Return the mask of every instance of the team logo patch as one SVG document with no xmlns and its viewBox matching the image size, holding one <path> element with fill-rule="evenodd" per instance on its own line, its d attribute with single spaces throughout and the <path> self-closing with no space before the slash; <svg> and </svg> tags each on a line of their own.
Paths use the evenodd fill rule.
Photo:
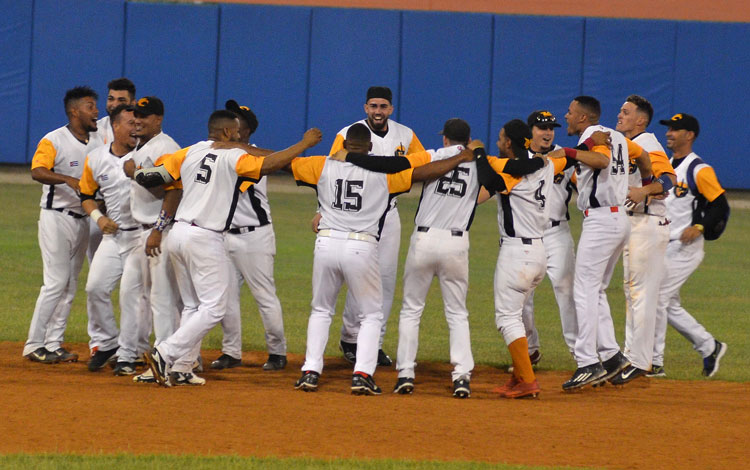
<svg viewBox="0 0 750 470">
<path fill-rule="evenodd" d="M 682 114 L 676 114 L 669 120 L 674 121 L 678 121 L 684 118 Z"/>
<path fill-rule="evenodd" d="M 137 105 L 139 107 L 144 107 L 148 105 L 149 101 L 148 99 L 144 97 L 138 100 Z"/>
<path fill-rule="evenodd" d="M 561 184 L 564 179 L 564 175 L 563 173 L 559 173 L 555 175 L 554 176 L 554 184 Z"/>
<path fill-rule="evenodd" d="M 245 106 L 239 106 L 239 108 L 245 111 L 249 111 L 249 107 Z"/>
<path fill-rule="evenodd" d="M 77 161 L 71 161 L 69 164 L 70 167 L 75 167 L 79 166 L 79 162 Z"/>
<path fill-rule="evenodd" d="M 405 156 L 405 147 L 404 149 L 403 145 L 399 145 L 396 149 L 394 153 L 394 156 L 398 157 L 402 157 Z"/>
<path fill-rule="evenodd" d="M 635 162 L 631 161 L 629 165 L 629 174 L 635 174 L 635 173 L 638 168 Z"/>
<path fill-rule="evenodd" d="M 674 188 L 674 193 L 676 197 L 681 198 L 686 196 L 689 190 L 686 184 L 682 182 L 678 182 L 676 186 Z"/>
</svg>

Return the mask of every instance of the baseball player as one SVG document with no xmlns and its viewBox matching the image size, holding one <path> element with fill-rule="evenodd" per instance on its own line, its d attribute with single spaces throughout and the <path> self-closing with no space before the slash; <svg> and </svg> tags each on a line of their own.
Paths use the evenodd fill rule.
<svg viewBox="0 0 750 470">
<path fill-rule="evenodd" d="M 287 365 L 286 344 L 281 305 L 276 293 L 274 277 L 275 239 L 267 193 L 267 178 L 262 178 L 256 183 L 244 182 L 240 188 L 231 225 L 225 237 L 225 243 L 228 255 L 235 269 L 238 282 L 229 284 L 238 288 L 230 294 L 227 312 L 221 322 L 223 332 L 222 355 L 210 364 L 212 369 L 222 369 L 236 367 L 241 364 L 241 346 L 240 287 L 244 279 L 256 301 L 265 330 L 265 337 L 269 355 L 267 361 L 262 365 L 263 370 L 281 370 Z M 225 105 L 226 109 L 237 114 L 240 120 L 240 142 L 248 145 L 250 136 L 257 130 L 258 121 L 255 115 L 249 107 L 240 105 L 234 100 L 228 100 Z M 260 154 L 266 155 L 272 152 L 254 148 Z"/>
<path fill-rule="evenodd" d="M 370 155 L 391 156 L 401 156 L 417 152 L 423 152 L 424 148 L 415 134 L 411 129 L 390 119 L 394 109 L 392 102 L 392 92 L 388 87 L 374 86 L 368 89 L 364 106 L 366 118 L 358 122 L 366 125 L 371 132 L 372 150 Z M 377 247 L 383 290 L 383 319 L 379 342 L 378 365 L 391 366 L 392 360 L 382 349 L 386 328 L 394 297 L 397 274 L 401 230 L 396 198 L 392 198 Z M 356 360 L 356 342 L 359 316 L 356 301 L 348 292 L 342 320 L 342 328 L 340 345 L 345 358 L 353 364 Z M 338 132 L 330 151 L 331 156 L 341 149 L 349 126 Z"/>
<path fill-rule="evenodd" d="M 209 138 L 172 154 L 165 155 L 156 162 L 159 167 L 148 171 L 167 183 L 180 180 L 175 186 L 183 186 L 182 200 L 174 217 L 177 222 L 168 238 L 168 246 L 184 305 L 180 327 L 175 332 L 144 355 L 159 385 L 201 385 L 206 382 L 192 373 L 192 364 L 188 362 L 185 369 L 183 359 L 193 354 L 207 332 L 220 321 L 226 312 L 231 274 L 231 265 L 224 243 L 224 233 L 230 228 L 234 207 L 233 201 L 241 176 L 257 181 L 264 175 L 282 168 L 290 163 L 293 157 L 320 142 L 321 134 L 317 129 L 308 130 L 300 142 L 284 150 L 265 157 L 252 156 L 239 149 L 221 149 L 211 147 L 214 141 L 239 141 L 239 118 L 229 110 L 217 110 L 208 118 Z M 161 210 L 157 226 L 169 224 L 170 217 L 166 210 Z M 139 180 L 143 171 L 139 170 Z"/>
<path fill-rule="evenodd" d="M 651 370 L 657 302 L 659 286 L 664 275 L 664 257 L 669 237 L 669 230 L 665 204 L 662 198 L 647 198 L 652 186 L 654 194 L 658 195 L 671 188 L 674 183 L 674 172 L 661 145 L 653 134 L 645 132 L 653 116 L 653 108 L 649 101 L 639 95 L 629 95 L 618 113 L 616 130 L 648 151 L 654 180 L 642 178 L 637 164 L 630 163 L 629 180 L 629 209 L 627 213 L 631 224 L 630 237 L 623 250 L 623 276 L 626 305 L 626 321 L 624 354 L 630 364 L 609 381 L 615 385 L 622 385 L 643 376 Z M 635 205 L 634 200 L 646 199 Z"/>
<path fill-rule="evenodd" d="M 105 144 L 111 144 L 113 137 L 113 132 L 110 120 L 113 110 L 120 105 L 133 105 L 135 101 L 135 86 L 128 78 L 120 78 L 108 82 L 108 91 L 106 107 L 107 115 L 97 121 L 97 133 L 101 141 Z M 94 255 L 102 239 L 102 233 L 94 219 L 90 219 L 89 239 L 87 250 L 87 257 L 90 266 Z M 104 207 L 99 208 L 106 212 Z"/>
<path fill-rule="evenodd" d="M 627 169 L 631 156 L 637 155 L 636 161 L 644 177 L 650 176 L 650 161 L 647 153 L 636 144 L 628 141 L 620 133 L 598 124 L 601 113 L 599 101 L 589 96 L 577 96 L 571 103 L 565 116 L 569 135 L 578 135 L 581 148 L 592 148 L 590 152 L 573 149 L 558 150 L 550 153 L 576 158 L 582 163 L 577 167 L 578 207 L 585 215 L 576 255 L 574 289 L 578 330 L 574 353 L 578 367 L 570 379 L 562 385 L 564 390 L 573 390 L 590 384 L 597 385 L 613 377 L 630 364 L 621 352 L 614 333 L 614 329 L 605 290 L 608 285 L 618 258 L 629 236 L 630 223 L 624 209 L 628 180 Z M 587 145 L 587 139 L 597 130 L 610 133 L 612 148 L 602 145 Z"/>
<path fill-rule="evenodd" d="M 719 369 L 720 361 L 727 351 L 727 344 L 717 340 L 692 316 L 682 307 L 679 294 L 681 287 L 700 264 L 704 256 L 704 239 L 716 238 L 725 225 L 729 210 L 728 201 L 712 167 L 706 164 L 691 148 L 700 131 L 698 120 L 693 116 L 686 113 L 680 113 L 667 120 L 660 120 L 660 124 L 667 126 L 667 146 L 672 152 L 671 163 L 676 173 L 677 183 L 668 194 L 666 201 L 667 217 L 670 221 L 669 240 L 665 257 L 666 273 L 662 280 L 659 292 L 656 320 L 655 337 L 651 376 L 664 376 L 664 354 L 667 322 L 690 341 L 703 358 L 703 376 L 713 377 Z"/>
<path fill-rule="evenodd" d="M 78 197 L 79 183 L 86 154 L 102 143 L 96 135 L 98 111 L 96 104 L 97 94 L 90 87 L 77 87 L 67 91 L 64 98 L 64 107 L 68 120 L 68 124 L 46 134 L 40 141 L 32 159 L 31 177 L 43 185 L 38 226 L 38 234 L 43 263 L 43 282 L 31 320 L 28 337 L 23 350 L 23 355 L 32 361 L 44 363 L 76 362 L 79 356 L 62 348 L 64 333 L 86 250 L 89 226 Z"/>
<path fill-rule="evenodd" d="M 116 351 L 119 357 L 114 369 L 114 375 L 134 375 L 135 371 L 138 309 L 143 307 L 143 287 L 140 278 L 138 266 L 126 263 L 127 258 L 140 248 L 140 236 L 143 229 L 132 216 L 130 204 L 130 182 L 123 170 L 123 163 L 136 145 L 135 122 L 132 109 L 125 104 L 115 108 L 110 114 L 113 131 L 113 140 L 91 152 L 86 159 L 80 184 L 80 196 L 83 208 L 96 223 L 104 235 L 91 263 L 86 287 L 87 297 L 88 329 L 90 338 L 89 347 L 94 352 L 88 363 L 89 371 L 101 370 Z M 118 329 L 111 301 L 112 292 L 120 280 L 120 321 L 122 336 Z M 98 191 L 101 195 L 107 208 L 107 215 L 102 215 L 95 197 Z"/>
<path fill-rule="evenodd" d="M 156 226 L 164 197 L 164 192 L 160 187 L 149 190 L 131 180 L 131 205 L 133 217 L 144 229 L 140 234 L 140 243 L 144 250 L 139 250 L 126 261 L 139 267 L 149 308 L 139 309 L 141 315 L 137 322 L 137 351 L 139 355 L 150 349 L 149 336 L 153 325 L 155 345 L 167 338 L 176 330 L 182 305 L 173 269 L 168 257 L 168 250 L 165 241 L 171 228 L 170 224 Z M 134 113 L 138 145 L 124 165 L 125 173 L 132 178 L 136 169 L 153 167 L 155 162 L 160 156 L 178 151 L 180 147 L 171 137 L 162 131 L 162 124 L 164 116 L 164 104 L 158 97 L 148 96 L 139 99 L 134 106 Z M 135 382 L 155 383 L 155 381 L 149 369 L 133 378 Z"/>
<path fill-rule="evenodd" d="M 528 352 L 529 348 L 522 316 L 523 307 L 533 290 L 543 279 L 546 268 L 546 257 L 542 235 L 549 222 L 548 197 L 555 173 L 562 172 L 566 166 L 566 159 L 555 159 L 550 163 L 542 154 L 530 161 L 527 157 L 532 135 L 528 125 L 519 119 L 514 119 L 505 124 L 499 134 L 498 146 L 501 158 L 487 157 L 482 148 L 478 148 L 477 163 L 480 183 L 492 194 L 498 192 L 498 222 L 501 239 L 494 284 L 496 325 L 508 345 L 513 364 L 513 375 L 506 384 L 493 390 L 505 398 L 536 397 L 541 390 L 534 373 Z M 535 171 L 521 177 L 512 176 L 507 169 L 510 162 L 519 160 L 527 165 L 535 164 Z"/>
<path fill-rule="evenodd" d="M 575 167 L 571 166 L 563 171 L 554 175 L 546 203 L 549 217 L 548 223 L 544 230 L 543 237 L 546 256 L 546 272 L 551 282 L 559 310 L 563 336 L 569 351 L 573 354 L 577 332 L 576 314 L 573 293 L 575 250 L 573 239 L 570 231 L 568 205 L 575 189 Z M 530 158 L 537 154 L 546 154 L 561 147 L 553 144 L 556 127 L 561 127 L 553 113 L 545 110 L 539 110 L 530 114 L 526 120 L 532 135 L 528 153 Z M 533 367 L 541 360 L 539 337 L 534 320 L 534 289 L 528 297 L 523 309 L 523 321 L 529 346 L 529 356 Z"/>
</svg>

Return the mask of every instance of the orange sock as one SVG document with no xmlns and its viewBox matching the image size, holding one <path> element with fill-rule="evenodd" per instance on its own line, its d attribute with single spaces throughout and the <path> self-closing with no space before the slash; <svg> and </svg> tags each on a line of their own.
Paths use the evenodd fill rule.
<svg viewBox="0 0 750 470">
<path fill-rule="evenodd" d="M 508 346 L 511 356 L 514 368 L 514 375 L 523 382 L 527 383 L 531 383 L 535 380 L 535 375 L 529 358 L 527 337 L 523 337 L 514 341 Z"/>
</svg>

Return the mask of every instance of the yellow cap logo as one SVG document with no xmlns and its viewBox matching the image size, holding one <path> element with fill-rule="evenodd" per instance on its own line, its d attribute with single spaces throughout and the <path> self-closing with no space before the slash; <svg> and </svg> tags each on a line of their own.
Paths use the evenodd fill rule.
<svg viewBox="0 0 750 470">
<path fill-rule="evenodd" d="M 676 114 L 670 119 L 673 121 L 678 121 L 682 119 L 683 117 L 683 115 L 681 114 Z"/>
<path fill-rule="evenodd" d="M 249 111 L 249 107 L 245 106 L 239 106 L 240 109 L 247 111 Z"/>
<path fill-rule="evenodd" d="M 542 111 L 541 110 L 540 115 L 547 118 L 552 117 L 552 113 L 551 113 L 547 111 Z"/>
<path fill-rule="evenodd" d="M 139 107 L 144 107 L 148 105 L 149 101 L 148 99 L 144 97 L 138 100 L 137 105 Z"/>
</svg>

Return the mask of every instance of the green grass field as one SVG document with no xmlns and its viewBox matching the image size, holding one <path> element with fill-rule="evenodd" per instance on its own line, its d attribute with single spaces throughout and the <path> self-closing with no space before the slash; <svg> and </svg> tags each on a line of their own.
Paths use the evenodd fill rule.
<svg viewBox="0 0 750 470">
<path fill-rule="evenodd" d="M 748 360 L 750 320 L 747 275 L 750 271 L 750 262 L 745 254 L 750 226 L 750 210 L 734 208 L 728 230 L 719 241 L 707 243 L 705 261 L 682 289 L 682 304 L 719 339 L 730 344 L 716 379 L 749 382 Z M 2 286 L 4 307 L 0 312 L 0 341 L 24 341 L 42 277 L 36 230 L 40 185 L 5 184 L 0 195 L 0 282 Z M 276 271 L 277 292 L 282 302 L 289 352 L 303 354 L 311 291 L 311 270 L 314 235 L 308 226 L 316 207 L 314 191 L 307 189 L 300 192 L 274 189 L 287 186 L 285 177 L 275 177 L 269 186 L 277 244 Z M 494 326 L 493 276 L 498 249 L 498 233 L 495 202 L 479 206 L 471 232 L 470 289 L 468 300 L 471 322 L 472 345 L 475 361 L 480 364 L 497 365 L 510 363 L 507 348 Z M 183 457 L 82 457 L 80 456 L 0 456 L 0 468 L 97 468 L 114 466 L 118 468 L 184 468 Z M 542 370 L 573 370 L 575 366 L 562 340 L 558 313 L 549 282 L 545 280 L 536 294 L 536 315 L 543 351 Z M 434 281 L 422 320 L 419 359 L 423 361 L 448 361 L 448 333 L 438 286 Z M 278 460 L 231 458 L 216 460 L 212 458 L 190 459 L 188 465 L 195 468 L 350 468 L 353 462 L 342 461 Z M 702 360 L 683 337 L 669 329 L 665 364 L 669 377 L 675 379 L 701 379 Z M 248 350 L 265 350 L 262 325 L 253 301 L 246 286 L 243 290 L 243 349 Z M 87 343 L 85 300 L 86 267 L 84 266 L 66 337 L 67 342 Z M 624 299 L 622 291 L 622 269 L 618 266 L 608 292 L 619 340 L 622 346 L 624 326 Z M 402 221 L 401 276 L 418 198 L 400 197 L 399 206 Z M 374 461 L 371 466 L 355 465 L 361 468 L 477 468 L 473 463 L 463 466 L 417 462 Z M 399 282 L 384 349 L 394 356 L 397 344 L 398 314 L 402 295 Z M 338 355 L 337 343 L 340 319 L 334 318 L 327 354 Z M 220 349 L 221 333 L 217 327 L 204 341 L 203 348 Z M 571 225 L 576 239 L 580 230 L 580 215 L 573 208 Z M 479 468 L 520 468 L 505 466 L 489 466 Z M 342 292 L 338 301 L 342 308 L 344 296 Z M 735 198 L 746 199 L 746 195 L 740 194 Z M 418 196 L 419 188 L 412 190 Z"/>
</svg>

